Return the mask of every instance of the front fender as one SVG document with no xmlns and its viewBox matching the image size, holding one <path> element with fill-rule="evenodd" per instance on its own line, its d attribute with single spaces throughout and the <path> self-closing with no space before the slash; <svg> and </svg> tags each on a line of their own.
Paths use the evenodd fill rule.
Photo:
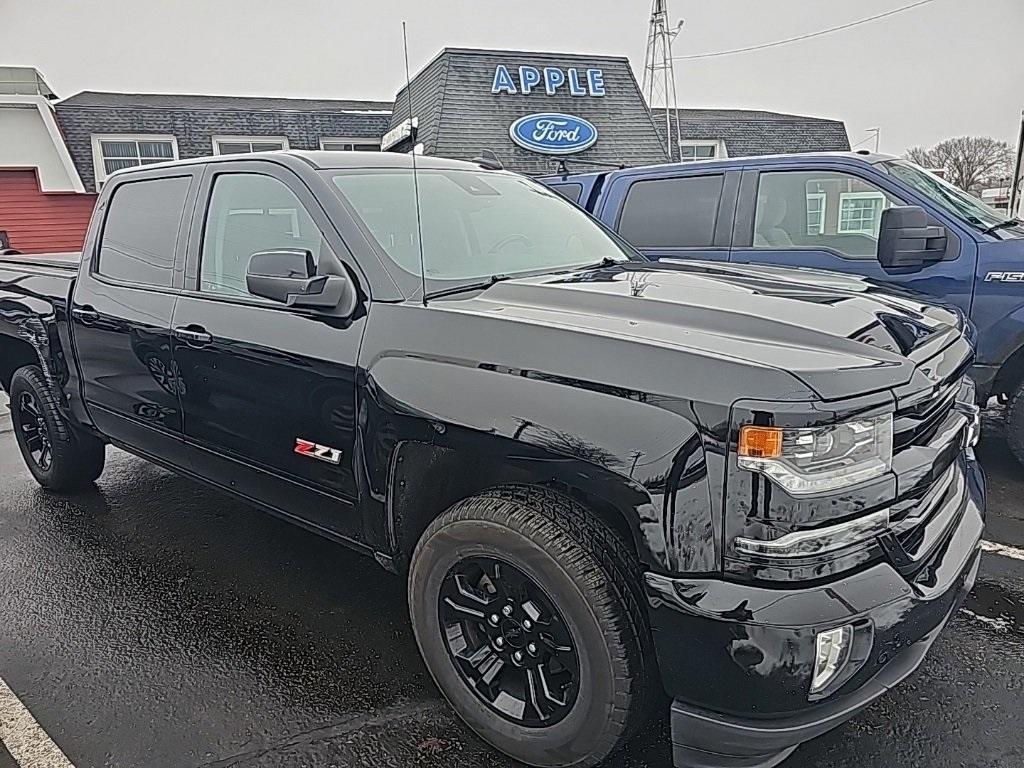
<svg viewBox="0 0 1024 768">
<path fill-rule="evenodd" d="M 506 482 L 556 483 L 613 507 L 632 534 L 641 561 L 654 570 L 672 573 L 707 573 L 718 569 L 720 533 L 713 497 L 706 444 L 710 434 L 700 423 L 725 423 L 725 413 L 699 418 L 700 408 L 690 401 L 612 387 L 538 371 L 515 369 L 458 358 L 421 357 L 395 353 L 379 356 L 367 371 L 365 423 L 374 425 L 365 432 L 372 486 L 387 488 L 389 472 L 381 464 L 401 444 L 432 445 L 433 449 L 409 451 L 434 472 L 436 483 L 446 482 L 449 472 L 466 473 L 471 477 L 465 487 L 485 487 Z M 416 472 L 407 464 L 389 479 L 400 494 L 405 472 Z M 721 468 L 713 461 L 712 473 Z"/>
</svg>

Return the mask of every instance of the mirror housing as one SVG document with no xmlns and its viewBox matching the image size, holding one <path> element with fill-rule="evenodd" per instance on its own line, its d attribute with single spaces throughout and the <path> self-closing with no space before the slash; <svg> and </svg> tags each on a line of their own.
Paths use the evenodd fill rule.
<svg viewBox="0 0 1024 768">
<path fill-rule="evenodd" d="M 928 214 L 923 208 L 916 206 L 899 206 L 884 209 L 881 214 L 878 245 L 878 260 L 883 268 L 918 268 L 942 260 L 947 250 L 947 232 L 943 226 L 929 224 Z"/>
<path fill-rule="evenodd" d="M 284 304 L 289 307 L 306 307 L 327 310 L 337 309 L 337 314 L 348 316 L 355 310 L 356 294 L 354 283 L 346 276 L 332 275 L 316 275 L 316 263 L 311 252 L 304 249 L 279 249 L 257 252 L 250 257 L 246 277 L 247 289 L 251 294 Z"/>
</svg>

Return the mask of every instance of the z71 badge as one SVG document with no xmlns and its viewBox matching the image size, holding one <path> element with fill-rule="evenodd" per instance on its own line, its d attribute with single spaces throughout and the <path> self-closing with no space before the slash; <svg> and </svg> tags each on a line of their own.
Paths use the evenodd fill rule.
<svg viewBox="0 0 1024 768">
<path fill-rule="evenodd" d="M 993 281 L 1008 282 L 1024 282 L 1024 272 L 1008 272 L 994 271 L 992 272 L 988 272 L 985 277 L 985 282 Z"/>
<path fill-rule="evenodd" d="M 298 454 L 330 463 L 336 465 L 340 465 L 342 454 L 342 450 L 318 444 L 297 437 L 295 445 L 294 452 Z"/>
</svg>

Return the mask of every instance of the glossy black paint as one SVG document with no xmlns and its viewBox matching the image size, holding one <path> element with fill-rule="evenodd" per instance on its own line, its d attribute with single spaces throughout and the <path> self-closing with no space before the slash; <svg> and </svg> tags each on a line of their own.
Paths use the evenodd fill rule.
<svg viewBox="0 0 1024 768">
<path fill-rule="evenodd" d="M 95 246 L 112 190 L 121 182 L 168 172 L 156 166 L 116 175 L 103 190 L 75 285 L 66 268 L 0 264 L 0 357 L 21 361 L 27 349 L 41 361 L 74 424 L 371 554 L 387 567 L 401 569 L 428 521 L 462 497 L 507 482 L 542 483 L 576 496 L 633 543 L 644 570 L 664 687 L 683 705 L 759 718 L 809 711 L 807 652 L 816 628 L 847 621 L 872 622 L 874 647 L 932 635 L 948 614 L 935 608 L 969 574 L 983 501 L 982 481 L 964 449 L 964 425 L 956 419 L 898 450 L 891 474 L 841 493 L 798 499 L 735 465 L 734 443 L 743 422 L 804 426 L 890 411 L 912 421 L 914 406 L 954 383 L 972 359 L 960 316 L 840 275 L 738 264 L 630 262 L 622 265 L 516 279 L 422 304 L 417 282 L 387 259 L 321 173 L 337 164 L 407 166 L 404 155 L 273 154 L 265 156 L 212 158 L 173 165 L 194 177 L 175 248 L 175 284 L 162 291 L 109 283 L 91 273 Z M 198 291 L 200 240 L 210 188 L 217 173 L 238 172 L 269 174 L 289 186 L 324 234 L 320 271 L 349 277 L 358 288 L 358 304 L 351 314 L 215 296 Z M 780 566 L 734 555 L 731 542 L 739 535 L 774 536 L 892 504 L 909 521 L 941 478 L 959 473 L 922 536 L 829 559 Z M 340 464 L 317 462 L 294 452 L 298 438 L 340 450 Z M 842 694 L 867 684 L 869 658 L 844 685 Z M 430 167 L 471 166 L 423 157 Z M 901 551 L 914 565 L 896 568 Z"/>
<path fill-rule="evenodd" d="M 678 754 L 716 749 L 731 757 L 707 765 L 767 765 L 802 742 L 841 724 L 913 672 L 974 583 L 980 558 L 978 543 L 984 524 L 984 478 L 974 459 L 956 461 L 957 486 L 943 506 L 956 519 L 945 527 L 943 541 L 911 579 L 906 579 L 885 562 L 878 562 L 852 577 L 803 588 L 764 588 L 718 580 L 677 579 L 653 574 L 647 576 L 653 631 L 664 683 L 675 699 L 672 712 L 673 741 Z M 808 696 L 817 631 L 848 624 L 855 627 L 854 653 L 846 671 L 819 696 Z M 679 638 L 701 637 L 699 653 Z M 687 765 L 698 765 L 691 755 Z"/>
</svg>

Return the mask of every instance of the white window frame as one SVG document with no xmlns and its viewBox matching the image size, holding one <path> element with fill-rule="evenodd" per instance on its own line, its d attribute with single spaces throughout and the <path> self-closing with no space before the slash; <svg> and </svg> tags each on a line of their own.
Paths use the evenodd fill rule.
<svg viewBox="0 0 1024 768">
<path fill-rule="evenodd" d="M 336 150 L 326 150 L 324 145 L 327 143 L 344 143 L 356 145 L 357 144 L 372 144 L 381 149 L 381 139 L 370 137 L 359 138 L 341 137 L 320 137 L 320 149 L 326 151 L 338 151 Z M 351 151 L 349 150 L 341 150 L 344 151 Z"/>
<path fill-rule="evenodd" d="M 179 160 L 178 148 L 176 136 L 167 134 L 152 134 L 136 133 L 132 134 L 91 134 L 93 164 L 95 181 L 98 189 L 112 174 L 106 174 L 101 142 L 108 141 L 162 141 L 171 143 L 173 160 Z"/>
<path fill-rule="evenodd" d="M 212 147 L 214 156 L 223 156 L 219 149 L 220 143 L 249 143 L 251 151 L 251 143 L 268 142 L 280 142 L 282 150 L 289 150 L 290 148 L 287 137 L 283 136 L 255 136 L 225 135 L 216 135 L 212 137 Z"/>
<path fill-rule="evenodd" d="M 862 191 L 860 192 L 841 192 L 839 195 L 839 205 L 837 216 L 836 230 L 837 234 L 856 234 L 865 235 L 877 239 L 878 235 L 877 227 L 880 222 L 880 214 L 872 230 L 843 228 L 843 205 L 845 200 L 870 199 L 877 199 L 881 201 L 882 206 L 880 210 L 884 210 L 887 202 L 887 197 L 882 191 Z"/>
<path fill-rule="evenodd" d="M 812 231 L 809 220 L 807 224 L 807 235 L 810 236 L 824 234 L 827 205 L 827 192 L 808 192 L 804 194 L 808 201 L 813 199 L 818 200 L 820 204 L 819 215 L 819 221 L 817 231 Z M 808 205 L 806 212 L 809 219 L 810 210 Z"/>
<path fill-rule="evenodd" d="M 680 162 L 685 163 L 721 159 L 727 157 L 725 152 L 723 143 L 719 140 L 691 140 L 681 139 L 678 145 Z M 714 155 L 710 158 L 683 158 L 683 147 L 712 147 L 714 150 Z"/>
</svg>

